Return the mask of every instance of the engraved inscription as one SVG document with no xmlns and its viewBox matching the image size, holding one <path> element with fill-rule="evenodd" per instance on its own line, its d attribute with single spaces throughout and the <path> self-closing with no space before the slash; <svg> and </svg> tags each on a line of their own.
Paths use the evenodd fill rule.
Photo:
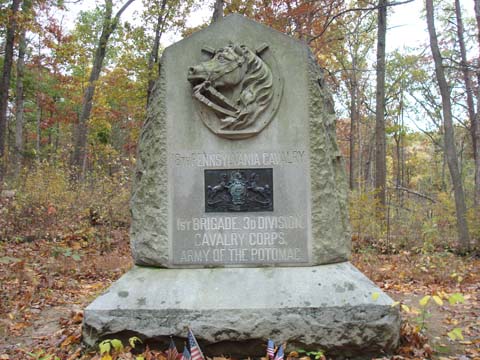
<svg viewBox="0 0 480 360">
<path fill-rule="evenodd" d="M 168 159 L 175 179 L 188 179 L 189 187 L 173 186 L 172 202 L 173 206 L 171 234 L 172 234 L 171 253 L 172 264 L 176 266 L 237 266 L 304 265 L 310 263 L 309 231 L 310 227 L 307 197 L 308 185 L 306 181 L 307 166 L 309 159 L 309 151 L 301 147 L 291 146 L 283 148 L 246 149 L 223 149 L 209 148 L 202 151 L 197 149 L 177 149 L 168 153 Z"/>
<path fill-rule="evenodd" d="M 205 170 L 205 212 L 239 212 L 262 211 L 273 211 L 273 170 L 269 168 L 267 169 L 239 169 Z"/>
<path fill-rule="evenodd" d="M 281 263 L 308 263 L 307 246 L 305 241 L 299 241 L 299 233 L 305 230 L 306 224 L 304 218 L 299 216 L 240 216 L 179 218 L 176 222 L 176 229 L 186 241 L 186 246 L 175 253 L 175 264 L 214 264 L 218 263 L 235 264 L 262 263 L 266 264 Z"/>
<path fill-rule="evenodd" d="M 173 164 L 178 167 L 231 167 L 236 166 L 243 167 L 262 166 L 266 167 L 277 166 L 297 165 L 306 163 L 307 157 L 305 150 L 286 150 L 288 151 L 268 152 L 243 152 L 221 153 L 197 152 L 179 153 L 170 153 Z"/>
</svg>

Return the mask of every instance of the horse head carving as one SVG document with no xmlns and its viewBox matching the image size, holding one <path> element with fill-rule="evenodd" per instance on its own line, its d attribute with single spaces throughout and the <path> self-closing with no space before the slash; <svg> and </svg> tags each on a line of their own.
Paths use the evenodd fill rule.
<svg viewBox="0 0 480 360">
<path fill-rule="evenodd" d="M 189 68 L 187 77 L 193 88 L 193 96 L 205 106 L 214 112 L 219 121 L 219 132 L 233 132 L 247 129 L 253 125 L 261 114 L 267 109 L 271 102 L 274 94 L 272 73 L 269 67 L 258 55 L 268 47 L 265 45 L 255 52 L 244 45 L 231 44 L 222 48 L 211 50 L 212 59 Z"/>
</svg>

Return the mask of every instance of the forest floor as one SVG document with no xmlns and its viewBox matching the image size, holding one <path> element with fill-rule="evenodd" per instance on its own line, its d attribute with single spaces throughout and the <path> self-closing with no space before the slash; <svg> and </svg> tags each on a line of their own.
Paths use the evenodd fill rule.
<svg viewBox="0 0 480 360">
<path fill-rule="evenodd" d="M 81 344 L 82 309 L 132 266 L 127 229 L 114 230 L 108 241 L 96 241 L 81 233 L 75 232 L 43 240 L 11 242 L 0 242 L 0 360 L 27 359 L 53 360 L 57 359 L 101 359 L 97 349 L 85 349 Z M 382 255 L 375 250 L 364 247 L 354 253 L 352 260 L 356 266 L 400 304 L 404 321 L 402 327 L 402 344 L 397 353 L 392 359 L 432 358 L 441 359 L 480 359 L 480 259 L 456 256 L 450 253 L 420 254 L 405 251 L 397 254 Z M 452 298 L 463 301 L 452 306 L 448 301 L 456 293 L 463 294 Z M 134 359 L 130 353 L 124 353 L 118 359 Z"/>
</svg>

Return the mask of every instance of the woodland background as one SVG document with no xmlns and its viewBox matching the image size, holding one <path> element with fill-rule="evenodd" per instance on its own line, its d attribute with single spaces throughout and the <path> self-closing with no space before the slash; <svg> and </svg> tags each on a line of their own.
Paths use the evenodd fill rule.
<svg viewBox="0 0 480 360">
<path fill-rule="evenodd" d="M 159 72 L 159 62 L 166 35 L 173 32 L 185 37 L 205 25 L 189 29 L 186 19 L 193 16 L 204 2 L 193 0 L 98 0 L 92 10 L 79 11 L 75 18 L 70 9 L 82 9 L 82 1 L 20 0 L 0 0 L 0 43 L 2 76 L 0 86 L 0 359 L 105 357 L 80 345 L 81 309 L 132 265 L 128 249 L 129 198 L 137 144 L 151 88 Z M 349 184 L 354 263 L 400 303 L 405 319 L 400 357 L 425 357 L 478 358 L 480 342 L 479 299 L 480 185 L 480 0 L 426 0 L 424 14 L 412 14 L 428 24 L 429 42 L 385 54 L 388 19 L 395 16 L 396 9 L 411 1 L 263 0 L 217 0 L 211 3 L 212 21 L 231 12 L 240 13 L 308 43 L 324 70 L 336 101 L 338 142 L 345 158 Z M 138 7 L 134 19 L 122 16 L 130 5 Z M 111 355 L 127 358 L 132 355 L 125 349 Z M 151 359 L 163 355 L 150 352 Z"/>
</svg>

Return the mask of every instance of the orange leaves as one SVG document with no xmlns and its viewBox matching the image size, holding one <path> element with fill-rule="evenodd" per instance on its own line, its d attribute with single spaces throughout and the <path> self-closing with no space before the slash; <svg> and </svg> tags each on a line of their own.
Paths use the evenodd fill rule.
<svg viewBox="0 0 480 360">
<path fill-rule="evenodd" d="M 72 314 L 72 322 L 75 324 L 80 324 L 83 320 L 83 311 L 73 311 Z"/>
<path fill-rule="evenodd" d="M 48 204 L 47 211 L 47 215 L 55 215 L 57 211 L 55 207 L 51 204 Z"/>
<path fill-rule="evenodd" d="M 49 354 L 56 354 L 62 359 L 76 359 L 81 357 L 80 344 L 83 313 L 77 310 L 70 313 L 73 303 L 79 309 L 84 308 L 91 299 L 92 295 L 97 293 L 110 284 L 112 278 L 116 278 L 131 265 L 131 260 L 127 233 L 127 229 L 119 228 L 115 230 L 115 247 L 107 249 L 102 241 L 97 241 L 94 233 L 80 231 L 76 233 L 67 227 L 58 230 L 52 227 L 47 229 L 51 239 L 35 238 L 31 241 L 9 241 L 0 243 L 0 284 L 1 290 L 0 313 L 0 334 L 7 337 L 0 340 L 0 355 L 5 353 L 4 346 L 15 344 L 12 351 L 7 353 L 11 360 L 21 360 L 29 358 L 25 353 L 18 350 L 24 348 L 33 353 L 42 350 Z M 41 208 L 42 218 L 62 216 L 60 208 L 51 202 Z M 97 261 L 102 259 L 102 253 L 107 254 L 102 263 L 109 259 L 115 259 L 115 264 L 106 268 L 97 268 Z M 73 258 L 77 253 L 83 261 L 76 262 Z"/>
<path fill-rule="evenodd" d="M 80 342 L 81 336 L 80 334 L 72 334 L 74 335 L 70 335 L 63 341 L 62 342 L 60 346 L 64 348 L 69 346 L 73 344 L 76 344 Z"/>
<path fill-rule="evenodd" d="M 25 328 L 30 325 L 29 323 L 25 322 L 18 322 L 13 324 L 8 328 L 12 331 L 12 333 L 16 334 L 20 334 L 24 328 Z"/>
<path fill-rule="evenodd" d="M 401 345 L 398 351 L 399 354 L 405 356 L 419 356 L 425 358 L 429 358 L 432 352 L 431 347 L 427 344 L 427 340 L 426 336 L 421 334 L 416 327 L 411 324 L 407 322 L 403 322 L 401 330 Z"/>
<path fill-rule="evenodd" d="M 397 255 L 381 255 L 369 252 L 354 255 L 354 263 L 363 271 L 392 296 L 396 299 L 395 306 L 400 306 L 402 310 L 402 317 L 404 321 L 402 331 L 402 344 L 397 353 L 405 358 L 429 358 L 437 350 L 442 352 L 444 359 L 452 358 L 458 358 L 458 354 L 477 354 L 478 343 L 474 340 L 480 338 L 480 323 L 476 324 L 474 320 L 480 317 L 480 271 L 480 259 L 463 258 L 447 253 L 427 255 L 417 254 L 413 252 L 403 252 Z M 463 279 L 461 283 L 457 280 L 459 276 Z"/>
<path fill-rule="evenodd" d="M 67 359 L 68 360 L 74 360 L 80 358 L 80 357 L 82 353 L 82 348 L 78 347 L 80 348 L 77 348 L 77 350 L 73 352 L 74 353 L 70 355 Z"/>
</svg>

